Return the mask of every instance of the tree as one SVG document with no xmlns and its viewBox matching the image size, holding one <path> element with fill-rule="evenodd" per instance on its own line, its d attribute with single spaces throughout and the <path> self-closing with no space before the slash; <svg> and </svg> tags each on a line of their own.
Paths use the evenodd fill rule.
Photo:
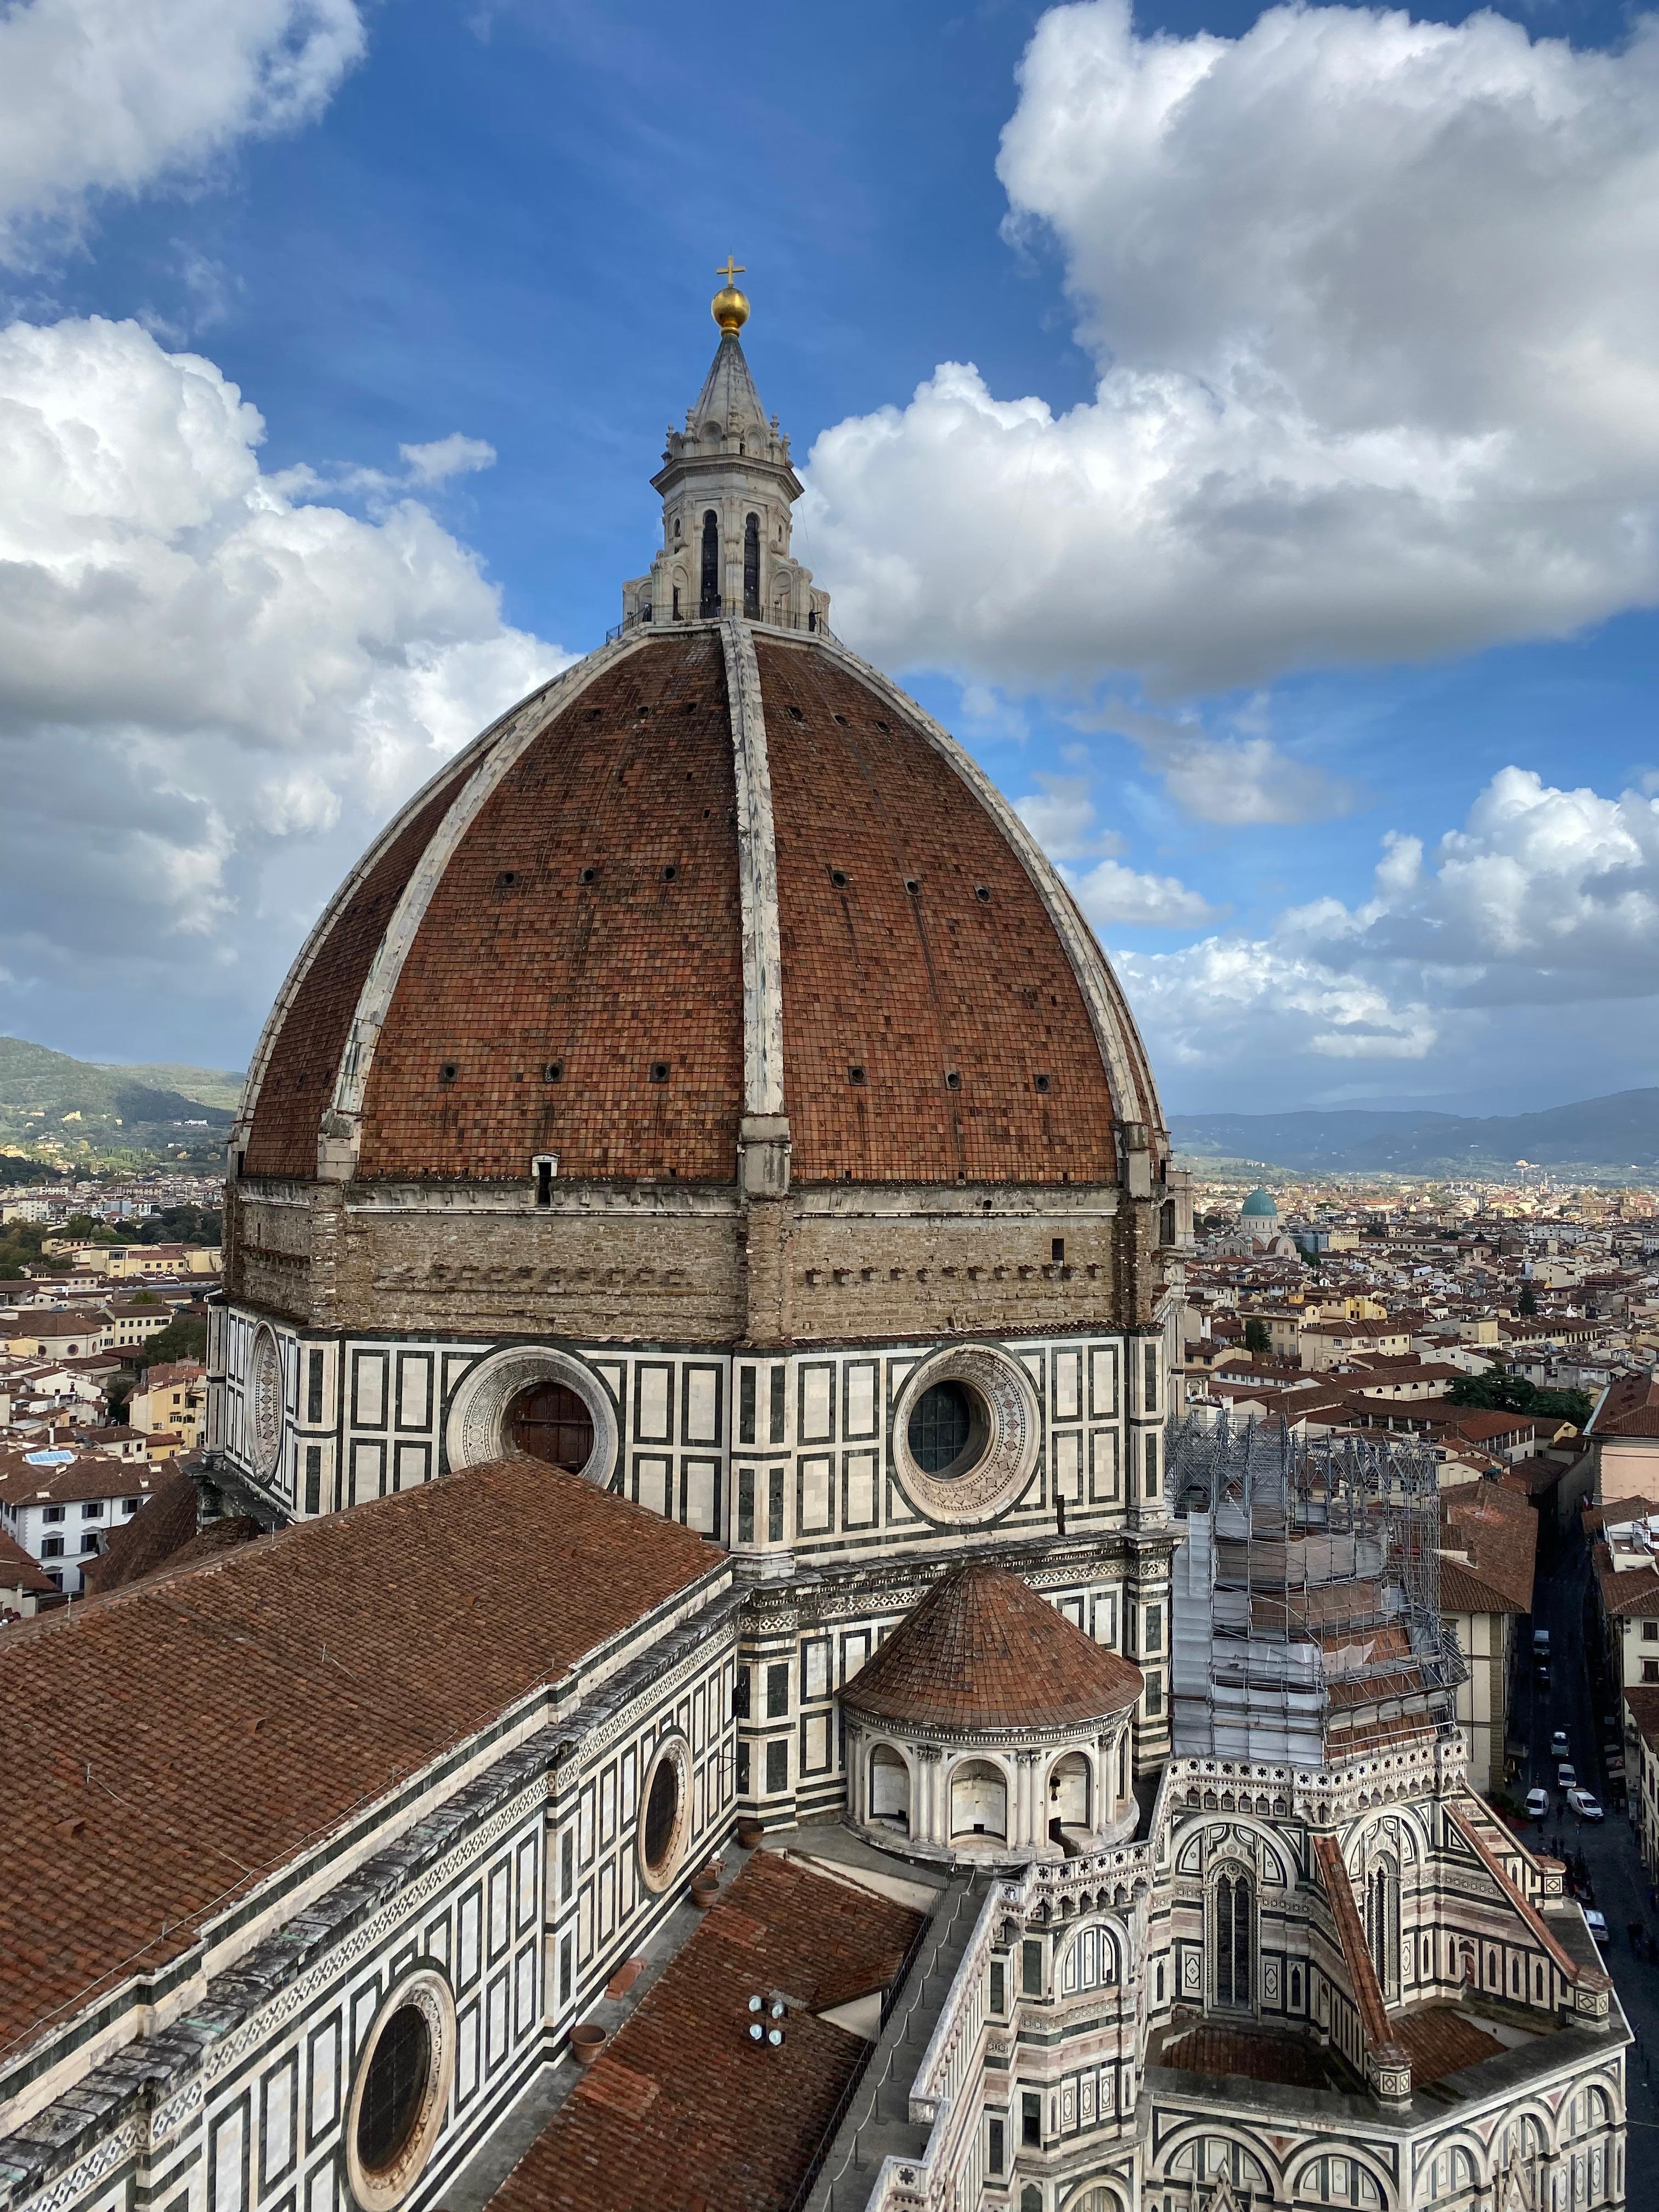
<svg viewBox="0 0 1659 2212">
<path fill-rule="evenodd" d="M 1539 1310 L 1538 1301 L 1530 1280 L 1523 1280 L 1519 1295 L 1517 1310 L 1519 1315 L 1525 1317 L 1535 1316 Z"/>
<path fill-rule="evenodd" d="M 1255 1355 L 1267 1355 L 1271 1350 L 1271 1335 L 1267 1322 L 1255 1316 L 1246 1319 L 1243 1341 L 1245 1350 Z"/>
<path fill-rule="evenodd" d="M 1452 1405 L 1569 1422 L 1582 1430 L 1590 1417 L 1592 1401 L 1581 1390 L 1542 1390 L 1524 1377 L 1498 1370 L 1479 1375 L 1461 1377 L 1451 1385 L 1448 1399 Z"/>
<path fill-rule="evenodd" d="M 55 1234 L 59 1237 L 75 1237 L 85 1242 L 115 1243 L 122 1241 L 118 1232 L 101 1219 L 83 1213 L 70 1217 Z"/>
<path fill-rule="evenodd" d="M 201 1362 L 204 1358 L 206 1338 L 206 1317 L 185 1312 L 179 1314 L 171 1323 L 137 1349 L 144 1367 L 179 1361 Z"/>
</svg>

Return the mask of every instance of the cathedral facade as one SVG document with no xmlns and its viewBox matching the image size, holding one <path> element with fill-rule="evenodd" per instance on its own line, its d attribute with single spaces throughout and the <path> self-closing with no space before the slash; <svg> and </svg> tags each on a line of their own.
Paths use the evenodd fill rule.
<svg viewBox="0 0 1659 2212">
<path fill-rule="evenodd" d="M 662 544 L 607 643 L 505 714 L 407 805 L 339 890 L 293 967 L 258 1048 L 231 1146 L 202 1506 L 270 1532 L 9 1635 L 0 1657 L 0 1747 L 16 1804 L 0 1865 L 0 2212 L 542 2212 L 560 2205 L 721 2212 L 1231 2212 L 1231 2209 L 1578 2212 L 1623 2203 L 1624 2016 L 1559 1867 L 1530 1852 L 1468 1789 L 1451 1698 L 1459 1664 L 1424 1562 L 1421 1470 L 1185 1431 L 1170 1399 L 1174 1312 L 1191 1222 L 1146 1055 L 1115 977 L 1065 885 L 982 771 L 917 705 L 834 636 L 828 599 L 792 553 L 790 447 L 754 391 L 729 276 L 710 374 L 662 457 Z"/>
</svg>

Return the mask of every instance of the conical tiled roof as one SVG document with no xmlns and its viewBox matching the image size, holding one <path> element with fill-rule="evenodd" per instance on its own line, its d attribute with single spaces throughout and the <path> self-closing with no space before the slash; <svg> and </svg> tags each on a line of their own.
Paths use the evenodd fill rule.
<svg viewBox="0 0 1659 2212">
<path fill-rule="evenodd" d="M 755 434 L 763 441 L 768 433 L 768 425 L 743 348 L 735 331 L 723 334 L 690 420 L 697 429 L 713 422 L 728 434 Z"/>
<path fill-rule="evenodd" d="M 988 1563 L 966 1565 L 947 1576 L 894 1632 L 842 1694 L 847 1707 L 872 1717 L 927 1729 L 1042 1729 L 1084 1723 L 1125 1709 L 1139 1698 L 1145 1683 L 1139 1669 L 1114 1652 L 1098 1645 L 1047 1603 L 1017 1573 Z"/>
</svg>

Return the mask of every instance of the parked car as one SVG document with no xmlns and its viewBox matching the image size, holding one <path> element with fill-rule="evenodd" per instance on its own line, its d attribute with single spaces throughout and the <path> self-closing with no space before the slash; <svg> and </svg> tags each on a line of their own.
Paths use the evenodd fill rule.
<svg viewBox="0 0 1659 2212">
<path fill-rule="evenodd" d="M 1535 1656 L 1547 1659 L 1550 1654 L 1550 1634 L 1547 1629 L 1536 1629 L 1533 1636 L 1533 1646 Z"/>
<path fill-rule="evenodd" d="M 1552 1756 L 1559 1759 L 1564 1759 L 1571 1757 L 1571 1747 L 1568 1734 L 1565 1729 L 1558 1729 L 1553 1732 L 1550 1748 Z"/>
<path fill-rule="evenodd" d="M 1576 1770 L 1571 1763 L 1564 1761 L 1558 1765 L 1557 1776 L 1559 1788 L 1564 1791 L 1571 1791 L 1577 1785 Z"/>
<path fill-rule="evenodd" d="M 1525 1809 L 1529 1817 L 1541 1821 L 1547 1815 L 1549 1808 L 1548 1792 L 1541 1787 L 1535 1787 L 1528 1791 L 1525 1800 Z"/>
<path fill-rule="evenodd" d="M 1586 1907 L 1583 1911 L 1586 1923 L 1596 1944 L 1604 1950 L 1608 1945 L 1610 1939 L 1607 1923 L 1601 1911 L 1595 1907 Z"/>
<path fill-rule="evenodd" d="M 1567 1790 L 1568 1807 L 1581 1819 L 1599 1822 L 1603 1817 L 1603 1808 L 1595 1795 L 1587 1790 L 1574 1788 Z"/>
<path fill-rule="evenodd" d="M 1534 1666 L 1534 1681 L 1539 1686 L 1547 1689 L 1550 1683 L 1550 1671 L 1547 1662 L 1539 1660 Z"/>
</svg>

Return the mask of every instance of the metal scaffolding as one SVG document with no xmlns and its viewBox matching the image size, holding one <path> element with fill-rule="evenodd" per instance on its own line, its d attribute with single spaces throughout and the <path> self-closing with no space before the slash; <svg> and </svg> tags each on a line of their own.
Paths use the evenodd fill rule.
<svg viewBox="0 0 1659 2212">
<path fill-rule="evenodd" d="M 1170 1492 L 1188 1533 L 1176 1562 L 1172 1668 L 1174 1747 L 1177 1753 L 1321 1766 L 1453 1727 L 1453 1688 L 1463 1672 L 1462 1656 L 1440 1617 L 1437 1471 L 1431 1449 L 1416 1437 L 1385 1432 L 1299 1439 L 1276 1419 L 1233 1426 L 1225 1414 L 1211 1422 L 1193 1414 L 1170 1426 Z"/>
</svg>

